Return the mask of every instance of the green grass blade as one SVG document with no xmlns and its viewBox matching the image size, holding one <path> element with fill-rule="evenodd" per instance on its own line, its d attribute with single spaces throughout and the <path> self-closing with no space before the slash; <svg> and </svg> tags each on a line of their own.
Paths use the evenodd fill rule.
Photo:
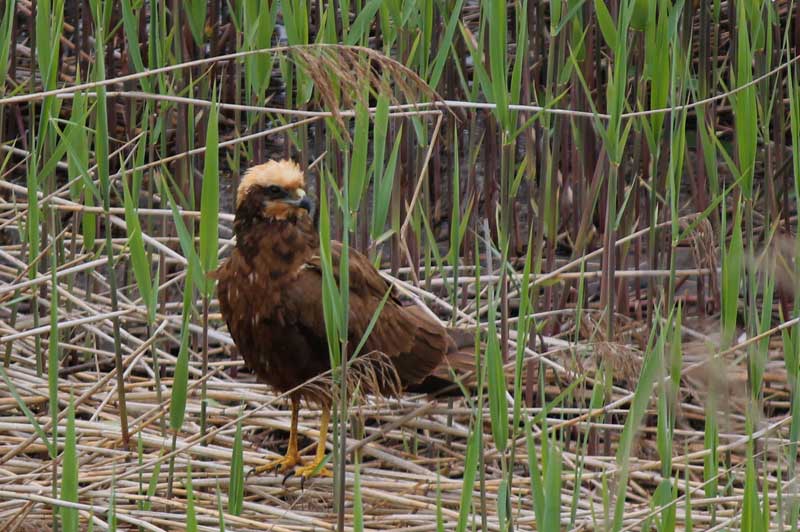
<svg viewBox="0 0 800 532">
<path fill-rule="evenodd" d="M 753 179 L 755 171 L 755 163 L 757 151 L 757 139 L 758 131 L 757 122 L 756 87 L 751 85 L 731 96 L 736 126 L 736 145 L 739 157 L 740 170 L 745 177 L 742 188 L 745 198 L 751 199 L 753 192 Z M 752 64 L 753 55 L 750 42 L 748 26 L 748 18 L 744 2 L 737 2 L 737 23 L 736 68 L 735 81 L 738 88 L 750 83 L 753 79 Z"/>
<path fill-rule="evenodd" d="M 373 240 L 377 239 L 383 233 L 383 229 L 386 225 L 388 219 L 391 202 L 392 191 L 394 186 L 395 174 L 398 158 L 400 146 L 402 145 L 403 131 L 402 126 L 398 131 L 388 162 L 379 179 L 377 177 L 373 186 L 375 197 L 373 211 L 372 236 Z"/>
<path fill-rule="evenodd" d="M 134 11 L 132 4 L 132 0 L 121 0 L 121 10 L 124 33 L 127 41 L 127 45 L 126 50 L 136 72 L 144 72 L 145 68 L 140 51 L 139 30 L 137 15 Z M 152 92 L 152 83 L 150 77 L 145 77 L 138 79 L 144 92 Z M 144 9 L 143 6 L 138 9 Z"/>
<path fill-rule="evenodd" d="M 501 530 L 509 530 L 509 521 L 510 517 L 508 510 L 508 499 L 509 495 L 508 478 L 502 478 L 499 484 L 497 494 L 497 518 L 500 531 Z"/>
<path fill-rule="evenodd" d="M 393 288 L 390 286 L 380 301 L 367 326 L 356 348 L 353 352 L 353 358 L 358 356 L 364 346 L 376 324 L 378 319 L 380 316 L 385 304 L 392 292 Z"/>
<path fill-rule="evenodd" d="M 432 63 L 431 71 L 428 82 L 431 87 L 436 90 L 448 57 L 452 47 L 453 39 L 460 17 L 464 0 L 456 0 L 450 12 L 443 36 L 442 36 L 437 54 Z"/>
<path fill-rule="evenodd" d="M 216 493 L 217 497 L 217 509 L 219 517 L 219 532 L 226 532 L 224 514 L 222 500 L 219 485 L 217 485 Z"/>
<path fill-rule="evenodd" d="M 478 83 L 473 83 L 473 88 L 476 92 L 478 88 L 482 89 L 488 101 L 494 101 L 494 90 L 488 73 L 487 73 L 482 61 L 475 61 L 473 71 L 473 77 L 477 79 Z M 469 30 L 463 22 L 459 20 L 459 28 L 461 32 L 463 40 L 466 44 L 472 57 L 482 57 L 482 52 L 474 44 Z"/>
<path fill-rule="evenodd" d="M 469 517 L 471 513 L 472 505 L 472 496 L 478 465 L 478 454 L 480 442 L 480 436 L 481 424 L 476 420 L 473 424 L 468 441 L 464 464 L 464 470 L 459 511 L 459 517 L 456 528 L 456 532 L 466 532 L 469 524 Z"/>
<path fill-rule="evenodd" d="M 146 494 L 146 498 L 143 502 L 143 507 L 144 511 L 150 511 L 152 504 L 151 500 L 155 495 L 158 486 L 159 478 L 161 467 L 163 462 L 160 460 L 155 463 L 152 474 L 149 481 L 148 488 Z"/>
<path fill-rule="evenodd" d="M 184 292 L 181 333 L 181 342 L 174 375 L 170 408 L 170 428 L 177 433 L 181 428 L 184 421 L 187 396 L 189 357 L 189 349 L 188 344 L 189 332 L 188 328 L 191 314 L 192 287 L 194 272 L 191 263 L 188 268 Z"/>
<path fill-rule="evenodd" d="M 271 7 L 258 0 L 245 0 L 242 4 L 243 40 L 244 50 L 258 50 L 270 47 L 273 36 L 279 3 L 273 1 Z M 261 102 L 265 91 L 270 81 L 270 76 L 273 66 L 273 60 L 271 56 L 267 57 L 254 55 L 245 58 L 245 75 L 246 85 L 255 102 Z"/>
<path fill-rule="evenodd" d="M 445 527 L 442 506 L 442 494 L 441 485 L 438 473 L 437 474 L 437 479 L 436 502 L 436 532 L 445 532 Z"/>
<path fill-rule="evenodd" d="M 49 412 L 51 419 L 53 434 L 53 443 L 57 442 L 58 436 L 58 425 L 57 421 L 59 413 L 58 391 L 60 362 L 59 357 L 60 352 L 58 324 L 59 312 L 59 303 L 57 273 L 57 246 L 55 241 L 50 249 L 50 271 L 51 275 L 50 306 L 50 332 L 48 340 L 48 368 Z M 50 228 L 55 228 L 55 212 L 50 210 Z M 56 451 L 57 445 L 52 449 Z"/>
<path fill-rule="evenodd" d="M 32 193 L 27 196 L 28 202 L 27 218 L 25 222 L 27 245 L 30 269 L 29 276 L 32 279 L 36 277 L 37 268 L 35 261 L 39 254 L 40 242 L 40 222 L 41 214 L 37 194 Z M 32 155 L 29 161 L 26 176 L 26 184 L 29 191 L 39 191 L 39 176 L 37 171 L 38 157 L 38 146 L 35 134 L 31 134 L 31 149 Z M 37 373 L 41 370 L 37 367 Z M 31 121 L 35 120 L 32 116 Z"/>
<path fill-rule="evenodd" d="M 70 122 L 65 128 L 64 137 L 68 141 L 64 143 L 68 154 L 68 180 L 73 183 L 70 188 L 70 195 L 73 201 L 79 201 L 83 192 L 83 202 L 88 208 L 95 205 L 94 185 L 88 177 L 89 159 L 89 152 L 88 131 L 85 126 L 88 115 L 88 99 L 84 92 L 77 92 L 73 98 Z M 94 249 L 96 226 L 96 214 L 85 211 L 82 215 L 82 233 L 85 249 Z M 79 71 L 75 83 L 80 83 Z M 87 181 L 92 184 L 90 188 L 85 185 Z"/>
<path fill-rule="evenodd" d="M 150 264 L 145 250 L 141 227 L 137 211 L 126 180 L 122 179 L 123 189 L 125 216 L 128 238 L 128 245 L 131 255 L 131 261 L 138 290 L 148 310 L 148 317 L 154 310 L 155 300 L 152 294 L 152 285 Z"/>
<path fill-rule="evenodd" d="M 545 494 L 544 489 L 544 483 L 539 466 L 539 462 L 530 419 L 525 418 L 525 434 L 529 474 L 534 511 L 537 522 L 544 523 L 546 520 L 547 511 Z M 542 448 L 543 452 L 542 460 L 545 465 L 547 457 L 543 454 L 547 447 L 543 444 Z"/>
<path fill-rule="evenodd" d="M 561 511 L 561 478 L 563 461 L 558 445 L 552 442 L 548 449 L 543 491 L 545 499 L 544 504 L 544 518 L 542 530 L 557 530 L 561 529 L 560 521 Z"/>
<path fill-rule="evenodd" d="M 186 492 L 186 528 L 187 532 L 197 532 L 198 528 L 197 516 L 196 515 L 193 485 L 192 476 L 191 459 L 187 458 L 187 473 L 185 486 Z"/>
<path fill-rule="evenodd" d="M 63 17 L 64 4 L 63 0 L 40 0 L 36 5 L 36 14 L 35 18 L 37 61 L 44 90 L 51 90 L 56 88 L 59 67 L 60 39 Z"/>
<path fill-rule="evenodd" d="M 620 530 L 622 526 L 628 484 L 629 464 L 634 437 L 646 412 L 651 395 L 654 383 L 659 372 L 666 335 L 663 327 L 658 337 L 658 346 L 651 346 L 652 336 L 657 332 L 655 327 L 644 355 L 644 360 L 626 421 L 621 435 L 618 449 L 616 455 L 620 471 L 617 478 L 617 487 L 616 500 L 613 517 L 613 530 Z M 659 322 L 657 316 L 655 321 Z"/>
<path fill-rule="evenodd" d="M 488 0 L 484 3 L 489 4 L 487 13 L 489 29 L 489 46 L 491 81 L 493 88 L 493 101 L 496 105 L 495 113 L 501 126 L 506 132 L 511 131 L 512 125 L 509 119 L 508 109 L 507 58 L 508 41 L 507 32 L 507 2 L 503 0 Z"/>
<path fill-rule="evenodd" d="M 244 496 L 244 469 L 242 439 L 242 427 L 241 418 L 237 422 L 234 443 L 231 453 L 231 465 L 229 486 L 228 499 L 228 512 L 233 515 L 237 516 L 241 514 Z"/>
<path fill-rule="evenodd" d="M 369 0 L 362 7 L 346 35 L 345 44 L 350 45 L 357 45 L 355 44 L 367 45 L 371 26 L 373 22 L 374 17 L 384 0 Z"/>
<path fill-rule="evenodd" d="M 340 292 L 336 282 L 336 277 L 333 269 L 331 249 L 331 236 L 330 217 L 327 196 L 324 192 L 320 194 L 320 259 L 322 268 L 323 286 L 322 295 L 323 313 L 332 368 L 338 368 L 341 363 L 341 356 L 339 340 L 339 330 L 343 317 L 343 308 L 341 300 L 338 296 Z"/>
<path fill-rule="evenodd" d="M 42 427 L 39 423 L 36 417 L 27 405 L 26 401 L 22 398 L 13 382 L 10 379 L 2 364 L 0 367 L 0 378 L 5 384 L 9 393 L 10 393 L 38 436 L 48 449 L 50 455 L 54 457 L 56 452 L 54 442 L 50 440 Z"/>
<path fill-rule="evenodd" d="M 693 532 L 693 512 L 692 497 L 693 491 L 691 488 L 691 477 L 688 462 L 685 468 L 685 487 L 684 491 L 685 493 L 685 503 L 684 522 L 685 532 Z"/>
<path fill-rule="evenodd" d="M 756 470 L 754 451 L 754 444 L 751 438 L 747 443 L 746 447 L 745 470 L 744 492 L 742 506 L 741 530 L 744 532 L 758 532 L 765 529 L 762 526 L 763 518 L 759 504 L 758 497 L 758 478 Z M 752 414 L 748 413 L 747 416 L 746 427 L 747 435 L 752 437 Z"/>
<path fill-rule="evenodd" d="M 373 163 L 375 166 L 375 182 L 380 182 L 384 172 L 383 168 L 385 157 L 386 141 L 388 137 L 389 113 L 389 95 L 381 93 L 377 95 L 377 102 L 373 119 Z"/>
<path fill-rule="evenodd" d="M 611 50 L 615 50 L 618 48 L 617 29 L 613 19 L 604 0 L 595 0 L 594 5 L 598 23 L 603 37 L 606 43 Z"/>
<path fill-rule="evenodd" d="M 769 355 L 769 335 L 768 335 L 751 348 L 749 359 L 749 366 L 750 388 L 753 393 L 754 399 L 758 397 L 762 389 L 764 375 Z M 761 302 L 762 307 L 760 316 L 757 319 L 757 330 L 758 334 L 764 333 L 770 329 L 772 325 L 773 301 L 775 282 L 775 278 L 769 274 L 764 280 Z"/>
<path fill-rule="evenodd" d="M 349 171 L 350 173 L 347 178 L 349 189 L 349 207 L 352 212 L 358 209 L 369 181 L 369 176 L 367 172 L 367 150 L 369 142 L 369 116 L 367 108 L 363 101 L 359 101 L 356 105 L 355 132 L 353 140 L 352 156 Z M 382 142 L 382 139 L 376 139 L 376 142 Z"/>
<path fill-rule="evenodd" d="M 364 532 L 364 510 L 361 489 L 360 462 L 356 460 L 354 473 L 353 494 L 353 528 L 354 532 Z"/>
<path fill-rule="evenodd" d="M 112 472 L 112 480 L 110 488 L 111 492 L 109 503 L 108 520 L 107 518 L 108 527 L 109 532 L 116 532 L 117 528 L 117 520 L 116 497 L 116 477 L 115 472 Z"/>
<path fill-rule="evenodd" d="M 101 193 L 92 180 L 89 170 L 89 158 L 88 137 L 90 130 L 84 125 L 69 121 L 63 132 L 57 125 L 56 121 L 52 121 L 53 127 L 61 141 L 51 157 L 42 168 L 43 173 L 55 170 L 57 164 L 63 156 L 67 155 L 68 167 L 72 167 L 70 175 L 76 178 L 76 182 L 71 185 L 70 190 L 77 194 L 81 189 L 85 189 L 85 202 L 87 206 L 94 206 L 94 198 L 101 199 Z M 87 212 L 84 216 L 93 215 Z"/>
<path fill-rule="evenodd" d="M 511 103 L 521 103 L 521 91 L 522 81 L 524 74 L 525 59 L 528 54 L 528 0 L 524 0 L 519 7 L 519 14 L 517 22 L 516 50 L 513 65 L 511 71 L 511 83 L 509 89 L 509 96 Z M 514 125 L 513 120 L 509 125 L 509 132 L 513 129 Z M 524 168 L 523 164 L 520 168 Z"/>
<path fill-rule="evenodd" d="M 188 0 L 183 3 L 187 17 L 191 33 L 195 41 L 198 46 L 202 45 L 205 39 L 205 29 L 207 10 L 207 0 Z"/>
<path fill-rule="evenodd" d="M 110 205 L 109 174 L 109 141 L 106 87 L 100 84 L 95 90 L 96 94 L 95 115 L 95 155 L 97 166 L 97 174 L 101 183 L 100 190 L 104 208 L 108 209 Z M 101 20 L 105 20 L 100 12 L 100 2 L 94 2 L 93 11 L 96 26 L 95 45 L 95 51 L 96 57 L 105 57 L 104 44 L 106 27 Z M 106 77 L 104 61 L 96 61 L 95 66 L 95 81 L 104 81 Z"/>
<path fill-rule="evenodd" d="M 491 417 L 492 432 L 496 448 L 502 453 L 507 448 L 509 422 L 508 418 L 507 393 L 506 384 L 503 367 L 503 361 L 496 328 L 496 313 L 495 309 L 496 303 L 490 288 L 489 304 L 488 331 L 488 343 L 486 351 L 488 382 L 489 402 Z"/>
<path fill-rule="evenodd" d="M 16 11 L 15 6 L 16 0 L 6 0 L 2 20 L 0 20 L 0 42 L 7 43 L 11 43 L 11 38 L 15 13 Z M 5 79 L 9 65 L 9 58 L 11 46 L 2 46 L 0 49 L 0 79 Z"/>
<path fill-rule="evenodd" d="M 732 231 L 730 246 L 725 250 L 722 265 L 722 305 L 721 312 L 723 336 L 723 345 L 728 347 L 735 338 L 740 290 L 740 283 L 742 274 L 744 257 L 742 227 L 742 209 L 740 205 L 736 210 Z"/>
<path fill-rule="evenodd" d="M 204 271 L 197 253 L 195 250 L 193 239 L 187 228 L 170 191 L 168 184 L 164 180 L 160 181 L 160 190 L 162 194 L 167 196 L 168 202 L 172 212 L 176 230 L 178 234 L 181 249 L 190 266 L 194 269 L 195 275 L 200 272 Z M 196 279 L 197 287 L 202 290 L 204 287 L 200 284 L 202 280 Z"/>
<path fill-rule="evenodd" d="M 201 200 L 201 213 L 199 235 L 200 239 L 199 248 L 199 254 L 203 275 L 203 293 L 207 298 L 213 294 L 214 280 L 208 277 L 208 273 L 215 269 L 217 265 L 219 232 L 219 164 L 218 157 L 219 153 L 218 114 L 218 106 L 216 102 L 216 88 L 209 116 L 206 138 L 206 147 Z"/>
<path fill-rule="evenodd" d="M 63 468 L 62 472 L 60 497 L 62 501 L 78 503 L 78 464 L 76 444 L 75 417 L 74 401 L 71 394 L 67 412 L 67 421 L 62 459 Z M 77 532 L 79 523 L 78 509 L 61 507 L 62 524 L 64 532 Z"/>
</svg>

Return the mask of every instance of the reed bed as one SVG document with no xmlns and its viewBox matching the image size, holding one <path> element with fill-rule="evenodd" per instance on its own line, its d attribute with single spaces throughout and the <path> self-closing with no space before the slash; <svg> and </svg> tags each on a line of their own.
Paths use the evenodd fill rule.
<svg viewBox="0 0 800 532">
<path fill-rule="evenodd" d="M 497 1 L 221 2 L 6 0 L 0 2 L 0 427 L 0 527 L 4 530 L 452 530 L 798 530 L 797 445 L 800 433 L 797 202 L 800 186 L 799 7 L 789 1 Z M 235 244 L 232 209 L 239 177 L 249 165 L 282 156 L 298 159 L 319 202 L 325 315 L 333 370 L 310 384 L 339 390 L 328 448 L 335 477 L 308 481 L 248 472 L 281 453 L 289 426 L 287 399 L 266 388 L 244 367 L 220 315 L 211 272 Z M 369 372 L 346 356 L 348 279 L 330 266 L 331 238 L 366 253 L 407 300 L 423 304 L 444 323 L 476 332 L 476 370 L 458 376 L 464 393 L 459 398 L 361 396 L 352 384 Z M 299 423 L 306 455 L 319 432 L 319 412 L 305 409 Z"/>
</svg>

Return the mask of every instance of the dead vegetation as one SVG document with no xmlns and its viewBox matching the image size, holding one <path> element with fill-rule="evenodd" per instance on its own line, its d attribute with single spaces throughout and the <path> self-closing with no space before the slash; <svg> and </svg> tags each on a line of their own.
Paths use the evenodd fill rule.
<svg viewBox="0 0 800 532">
<path fill-rule="evenodd" d="M 82 529 L 220 530 L 354 530 L 515 529 L 614 530 L 791 530 L 797 523 L 797 407 L 796 229 L 797 135 L 796 5 L 769 1 L 747 11 L 739 2 L 658 4 L 649 28 L 623 28 L 627 49 L 607 34 L 591 2 L 560 14 L 573 17 L 555 32 L 553 2 L 508 6 L 505 42 L 489 18 L 490 3 L 400 12 L 375 11 L 372 22 L 310 3 L 300 12 L 235 9 L 212 0 L 201 18 L 181 5 L 179 31 L 165 29 L 177 14 L 160 3 L 109 2 L 107 34 L 98 30 L 97 2 L 64 3 L 63 20 L 55 11 L 40 20 L 32 3 L 22 0 L 3 5 L 0 30 L 9 46 L 7 77 L 0 100 L 0 377 L 0 529 L 24 531 L 52 528 L 57 507 L 65 530 L 73 507 Z M 348 393 L 347 474 L 343 481 L 239 475 L 281 454 L 290 422 L 286 399 L 259 385 L 237 356 L 214 299 L 186 278 L 203 230 L 203 172 L 211 151 L 218 152 L 219 256 L 231 248 L 232 191 L 246 166 L 273 156 L 295 156 L 308 170 L 315 193 L 328 198 L 330 233 L 371 255 L 405 298 L 422 302 L 444 322 L 481 333 L 481 373 L 463 376 L 468 398 L 433 399 L 408 394 L 396 399 L 362 395 L 363 384 L 389 379 L 353 363 Z M 309 455 L 319 428 L 317 411 L 304 409 L 299 422 Z M 624 135 L 612 128 L 614 90 L 622 90 Z M 104 36 L 105 78 L 98 80 L 96 36 Z M 218 151 L 207 143 L 213 109 L 218 110 Z M 620 56 L 628 67 L 620 87 L 609 83 Z M 151 283 L 149 301 L 136 264 L 142 255 Z M 612 24 L 619 24 L 626 2 L 609 2 Z M 742 40 L 730 21 L 740 16 L 751 31 Z M 345 184 L 361 191 L 355 204 L 344 203 Z M 309 385 L 331 390 L 336 378 L 327 374 Z M 513 107 L 503 112 L 496 93 L 502 87 Z M 652 96 L 658 82 L 669 85 L 669 98 Z M 747 47 L 752 60 L 740 61 L 734 44 Z M 506 386 L 502 391 L 487 375 L 495 368 Z M 57 60 L 55 80 L 40 66 Z M 70 403 L 74 408 L 74 444 L 69 435 Z M 499 49 L 506 70 L 492 70 Z M 651 51 L 668 49 L 666 66 Z M 327 446 L 332 454 L 340 440 L 332 433 Z M 767 26 L 775 47 L 763 45 Z M 74 496 L 67 484 L 77 470 Z"/>
</svg>

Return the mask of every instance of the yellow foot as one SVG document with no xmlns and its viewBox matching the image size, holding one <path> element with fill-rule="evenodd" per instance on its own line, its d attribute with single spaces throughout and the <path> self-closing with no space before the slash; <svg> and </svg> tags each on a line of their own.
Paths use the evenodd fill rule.
<svg viewBox="0 0 800 532">
<path fill-rule="evenodd" d="M 295 468 L 294 472 L 294 476 L 301 477 L 302 480 L 308 479 L 315 476 L 322 477 L 332 477 L 333 475 L 331 470 L 326 467 L 326 465 L 321 465 L 324 461 L 324 455 L 323 457 L 315 459 L 306 465 Z"/>
<path fill-rule="evenodd" d="M 279 459 L 271 461 L 269 463 L 259 466 L 253 470 L 253 474 L 260 474 L 269 471 L 276 470 L 282 474 L 286 473 L 296 466 L 302 464 L 301 456 L 297 451 L 293 453 L 289 453 L 285 456 Z"/>
</svg>

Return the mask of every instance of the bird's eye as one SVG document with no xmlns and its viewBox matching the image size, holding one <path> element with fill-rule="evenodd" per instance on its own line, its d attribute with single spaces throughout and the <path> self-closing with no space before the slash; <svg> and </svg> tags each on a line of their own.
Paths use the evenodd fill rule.
<svg viewBox="0 0 800 532">
<path fill-rule="evenodd" d="M 280 197 L 284 195 L 284 192 L 282 188 L 276 185 L 271 185 L 266 188 L 267 194 L 271 197 Z"/>
</svg>

